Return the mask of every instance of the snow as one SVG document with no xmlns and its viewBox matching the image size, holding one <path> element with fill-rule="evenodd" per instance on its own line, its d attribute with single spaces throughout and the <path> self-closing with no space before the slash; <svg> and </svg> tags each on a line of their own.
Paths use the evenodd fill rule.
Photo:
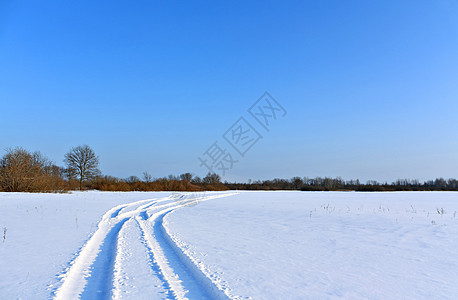
<svg viewBox="0 0 458 300">
<path fill-rule="evenodd" d="M 457 299 L 458 293 L 458 193 L 448 192 L 363 193 L 343 192 L 233 192 L 182 193 L 100 192 L 90 191 L 65 194 L 42 194 L 0 193 L 0 299 L 208 299 L 332 299 L 336 298 L 407 299 Z M 6 226 L 6 237 L 3 241 L 3 230 Z"/>
<path fill-rule="evenodd" d="M 331 299 L 336 298 L 359 299 L 363 298 L 378 299 L 458 299 L 458 293 L 458 204 L 458 193 L 367 193 L 243 192 L 233 197 L 206 202 L 194 207 L 177 210 L 166 217 L 166 228 L 174 240 L 182 249 L 204 272 L 218 280 L 221 287 L 226 287 L 231 298 L 248 297 L 255 299 Z"/>
<path fill-rule="evenodd" d="M 46 299 L 50 297 L 50 292 L 60 282 L 58 275 L 62 274 L 76 256 L 88 238 L 97 229 L 97 224 L 104 213 L 111 208 L 124 203 L 169 195 L 169 193 L 123 193 L 93 192 L 73 192 L 69 194 L 0 193 L 0 229 L 3 234 L 3 228 L 7 227 L 6 238 L 0 242 L 0 299 Z"/>
</svg>

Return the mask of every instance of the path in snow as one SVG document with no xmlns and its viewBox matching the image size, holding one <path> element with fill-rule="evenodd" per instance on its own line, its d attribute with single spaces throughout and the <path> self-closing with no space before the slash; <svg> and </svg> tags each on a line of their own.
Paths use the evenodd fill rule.
<svg viewBox="0 0 458 300">
<path fill-rule="evenodd" d="M 173 241 L 163 227 L 163 217 L 178 208 L 198 202 L 233 195 L 233 193 L 221 193 L 207 196 L 200 196 L 196 194 L 186 194 L 174 195 L 163 198 L 143 200 L 114 207 L 106 212 L 99 223 L 96 231 L 87 242 L 62 276 L 61 285 L 52 295 L 54 299 L 173 299 L 228 299 L 227 295 L 188 258 Z"/>
</svg>

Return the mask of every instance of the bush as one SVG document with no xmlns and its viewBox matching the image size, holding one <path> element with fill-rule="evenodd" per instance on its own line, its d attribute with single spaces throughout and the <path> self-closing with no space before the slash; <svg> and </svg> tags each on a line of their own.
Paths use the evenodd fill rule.
<svg viewBox="0 0 458 300">
<path fill-rule="evenodd" d="M 62 169 L 56 166 L 39 152 L 32 153 L 22 148 L 18 147 L 13 149 L 8 149 L 6 154 L 0 159 L 0 187 L 3 191 L 10 192 L 37 192 L 61 190 L 66 188 L 66 184 L 63 179 L 62 174 Z"/>
</svg>

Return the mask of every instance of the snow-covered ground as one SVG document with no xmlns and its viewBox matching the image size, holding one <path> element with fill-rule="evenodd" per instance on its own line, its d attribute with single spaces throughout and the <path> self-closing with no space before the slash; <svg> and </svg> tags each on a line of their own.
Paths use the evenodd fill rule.
<svg viewBox="0 0 458 300">
<path fill-rule="evenodd" d="M 243 192 L 238 195 L 225 199 L 216 199 L 188 209 L 177 210 L 166 217 L 166 227 L 179 245 L 209 274 L 213 274 L 221 286 L 228 288 L 230 297 L 249 296 L 255 299 L 330 299 L 334 298 L 363 299 L 458 299 L 458 193 L 359 193 Z"/>
<path fill-rule="evenodd" d="M 256 192 L 172 193 L 134 193 L 74 192 L 70 194 L 26 194 L 0 193 L 0 299 L 104 299 L 246 299 L 328 299 L 339 298 L 362 299 L 458 299 L 458 193 L 439 192 L 423 193 L 368 193 Z"/>
<path fill-rule="evenodd" d="M 0 299 L 47 299 L 51 295 L 51 291 L 59 282 L 58 275 L 64 272 L 88 238 L 97 228 L 97 223 L 105 212 L 116 205 L 144 199 L 162 197 L 169 195 L 169 193 L 126 193 L 74 192 L 69 194 L 0 193 Z M 6 238 L 3 239 L 4 228 L 6 228 Z"/>
</svg>

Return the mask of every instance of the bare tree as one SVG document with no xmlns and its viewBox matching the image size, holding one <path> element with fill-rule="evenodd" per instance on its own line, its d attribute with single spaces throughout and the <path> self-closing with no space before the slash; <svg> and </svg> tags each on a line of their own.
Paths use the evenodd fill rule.
<svg viewBox="0 0 458 300">
<path fill-rule="evenodd" d="M 129 177 L 125 179 L 125 183 L 126 182 L 130 184 L 137 183 L 135 182 L 140 182 L 140 178 L 136 176 L 129 176 Z"/>
<path fill-rule="evenodd" d="M 206 176 L 206 177 L 203 178 L 202 182 L 205 184 L 212 185 L 216 185 L 221 183 L 221 179 L 220 175 L 216 174 L 217 173 L 212 173 L 208 172 Z"/>
<path fill-rule="evenodd" d="M 58 172 L 59 168 L 51 163 L 48 159 L 39 152 L 32 153 L 22 148 L 18 147 L 13 149 L 7 149 L 7 153 L 0 159 L 0 190 L 11 192 L 21 192 L 44 191 L 57 189 L 62 177 Z"/>
<path fill-rule="evenodd" d="M 301 188 L 303 184 L 303 182 L 302 178 L 298 177 L 292 177 L 290 181 L 293 187 L 293 188 L 297 190 Z"/>
<path fill-rule="evenodd" d="M 83 145 L 81 146 L 73 147 L 65 156 L 64 162 L 65 162 L 67 166 L 67 170 L 69 178 L 78 178 L 80 185 L 80 190 L 82 189 L 82 185 L 85 180 L 91 179 L 99 175 L 100 171 L 98 168 L 99 160 L 94 151 L 87 145 Z"/>
<path fill-rule="evenodd" d="M 198 176 L 197 175 L 193 177 L 191 181 L 191 183 L 197 185 L 202 184 L 202 179 Z"/>
<path fill-rule="evenodd" d="M 149 175 L 149 173 L 145 171 L 144 173 L 143 171 L 143 176 L 144 182 L 148 183 L 152 182 L 152 178 L 153 179 L 151 175 L 150 173 Z"/>
<path fill-rule="evenodd" d="M 180 180 L 191 182 L 191 181 L 193 177 L 191 173 L 186 173 L 182 174 L 179 176 Z"/>
</svg>

